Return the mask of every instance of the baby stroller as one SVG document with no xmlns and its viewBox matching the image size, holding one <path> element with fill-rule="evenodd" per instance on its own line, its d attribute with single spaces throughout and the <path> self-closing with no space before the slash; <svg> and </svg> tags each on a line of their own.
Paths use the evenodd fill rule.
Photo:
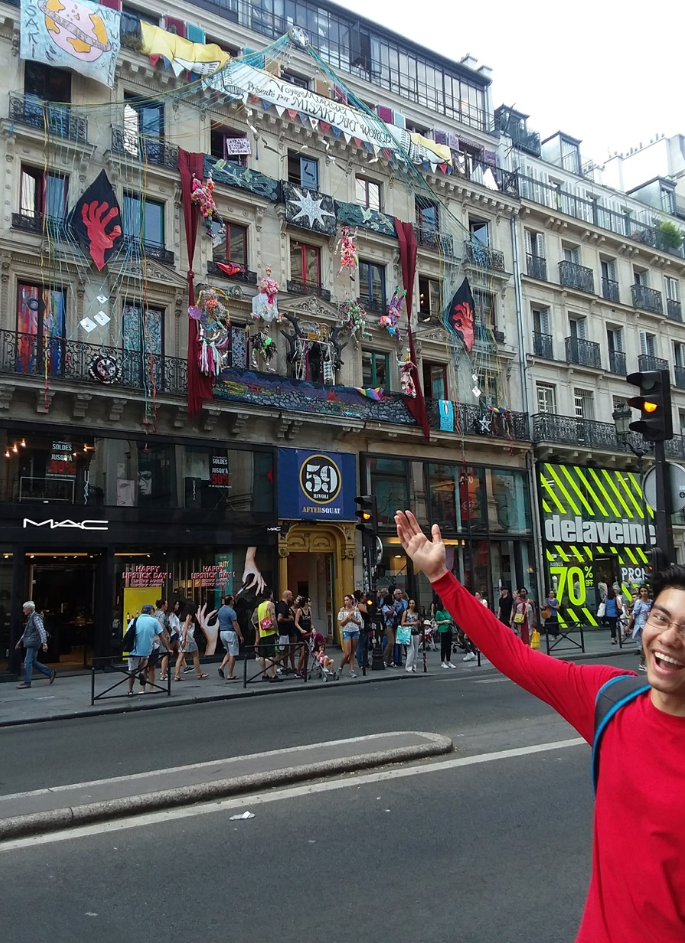
<svg viewBox="0 0 685 943">
<path fill-rule="evenodd" d="M 308 637 L 307 642 L 309 652 L 307 669 L 309 677 L 326 682 L 330 680 L 339 680 L 339 674 L 335 669 L 326 666 L 326 660 L 331 661 L 325 653 L 326 640 L 322 634 L 317 632 Z"/>
<path fill-rule="evenodd" d="M 425 619 L 423 622 L 423 649 L 424 653 L 429 647 L 433 651 L 437 650 L 435 638 L 436 632 L 436 625 L 433 619 Z"/>
</svg>

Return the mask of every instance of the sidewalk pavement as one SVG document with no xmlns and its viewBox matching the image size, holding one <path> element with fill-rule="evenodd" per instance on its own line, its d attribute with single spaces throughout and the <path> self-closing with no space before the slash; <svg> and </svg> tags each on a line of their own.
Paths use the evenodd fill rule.
<svg viewBox="0 0 685 943">
<path fill-rule="evenodd" d="M 217 675 L 218 663 L 205 663 L 203 667 L 210 677 L 205 680 L 198 680 L 194 673 L 185 673 L 181 683 L 172 683 L 170 696 L 164 691 L 147 692 L 144 696 L 125 697 L 126 683 L 111 692 L 112 696 L 90 705 L 91 674 L 58 676 L 53 686 L 35 673 L 31 689 L 18 690 L 15 684 L 10 682 L 0 684 L 0 727 L 11 726 L 129 711 L 181 706 L 217 700 L 265 695 L 334 686 L 405 680 L 434 676 L 441 672 L 439 652 L 427 651 L 426 656 L 427 671 L 424 675 L 421 653 L 416 674 L 407 673 L 403 667 L 374 672 L 368 669 L 365 678 L 358 669 L 358 679 L 351 679 L 346 670 L 343 680 L 326 682 L 314 680 L 303 681 L 292 676 L 285 676 L 282 684 L 262 683 L 257 679 L 244 688 L 242 682 L 226 682 Z M 585 653 L 563 638 L 551 653 L 555 657 L 577 660 L 615 656 L 620 653 L 634 653 L 637 649 L 632 641 L 621 648 L 610 645 L 608 631 L 585 633 Z M 124 677 L 121 673 L 97 672 L 95 676 L 96 695 Z M 464 675 L 479 670 L 477 661 L 463 663 L 461 653 L 452 657 L 458 673 Z M 482 657 L 480 667 L 491 669 L 489 662 Z M 248 665 L 248 674 L 254 674 L 259 668 Z M 340 651 L 331 651 L 338 664 L 340 659 Z M 238 662 L 237 673 L 241 676 L 243 662 Z M 543 635 L 541 651 L 546 649 Z M 628 667 L 635 668 L 632 658 Z"/>
<path fill-rule="evenodd" d="M 90 782 L 43 789 L 0 797 L 0 842 L 27 835 L 137 814 L 155 809 L 169 810 L 174 807 L 248 793 L 266 788 L 350 771 L 419 759 L 451 752 L 454 748 L 451 739 L 438 734 L 413 732 L 393 732 L 212 761 Z"/>
</svg>

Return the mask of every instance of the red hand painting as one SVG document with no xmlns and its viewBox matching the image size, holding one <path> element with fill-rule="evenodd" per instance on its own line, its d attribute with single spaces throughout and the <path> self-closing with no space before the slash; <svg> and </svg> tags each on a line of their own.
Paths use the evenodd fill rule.
<svg viewBox="0 0 685 943">
<path fill-rule="evenodd" d="M 106 230 L 108 225 L 119 216 L 119 210 L 117 206 L 111 206 L 106 202 L 100 203 L 96 200 L 81 206 L 81 213 L 82 219 L 87 231 L 89 241 L 88 246 L 89 252 L 98 270 L 101 271 L 105 265 L 105 253 L 113 247 L 115 240 L 122 235 L 121 225 L 114 225 L 108 233 Z"/>
</svg>

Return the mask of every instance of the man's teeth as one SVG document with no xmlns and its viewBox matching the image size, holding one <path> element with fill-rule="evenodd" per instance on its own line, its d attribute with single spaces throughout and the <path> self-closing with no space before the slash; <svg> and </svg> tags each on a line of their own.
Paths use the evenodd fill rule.
<svg viewBox="0 0 685 943">
<path fill-rule="evenodd" d="M 685 663 L 679 661 L 661 652 L 655 652 L 655 657 L 662 661 L 664 661 L 677 667 L 685 667 Z"/>
</svg>

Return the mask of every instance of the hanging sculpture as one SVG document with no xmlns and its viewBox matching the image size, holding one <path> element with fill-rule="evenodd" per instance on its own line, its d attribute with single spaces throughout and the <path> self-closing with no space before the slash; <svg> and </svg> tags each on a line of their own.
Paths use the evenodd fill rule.
<svg viewBox="0 0 685 943">
<path fill-rule="evenodd" d="M 204 183 L 193 174 L 191 196 L 191 202 L 199 206 L 201 214 L 204 220 L 207 233 L 210 237 L 215 238 L 225 232 L 225 225 L 223 219 L 218 210 L 213 194 L 215 185 L 210 173 Z M 220 227 L 218 232 L 216 226 Z"/>
<path fill-rule="evenodd" d="M 103 353 L 94 357 L 89 364 L 88 371 L 90 377 L 95 380 L 105 385 L 109 385 L 117 383 L 121 378 L 121 363 L 115 358 Z"/>
<path fill-rule="evenodd" d="M 227 354 L 230 347 L 230 321 L 226 295 L 218 289 L 209 288 L 200 290 L 197 304 L 188 308 L 189 317 L 198 323 L 198 339 L 200 343 L 199 369 L 205 376 L 217 376 L 226 365 Z"/>
<path fill-rule="evenodd" d="M 371 334 L 368 330 L 367 314 L 365 309 L 361 302 L 355 299 L 347 299 L 340 303 L 338 311 L 339 311 L 340 324 L 341 329 L 349 332 L 352 338 L 355 349 L 358 348 L 360 342 L 365 338 L 371 338 Z"/>
<path fill-rule="evenodd" d="M 395 337 L 399 344 L 401 340 L 401 333 L 398 325 L 401 313 L 401 308 L 402 302 L 406 295 L 406 290 L 401 290 L 396 287 L 390 300 L 386 314 L 381 316 L 379 320 L 379 325 L 386 328 L 391 337 Z"/>
<path fill-rule="evenodd" d="M 414 364 L 411 360 L 408 352 L 403 360 L 398 359 L 400 373 L 401 393 L 412 398 L 416 398 L 417 393 L 413 377 L 411 372 L 416 369 Z"/>
<path fill-rule="evenodd" d="M 296 317 L 286 314 L 285 318 L 291 323 L 293 329 L 291 334 L 281 329 L 281 333 L 287 341 L 289 346 L 287 361 L 292 367 L 294 378 L 331 385 L 335 384 L 335 374 L 343 365 L 341 354 L 347 342 L 341 344 L 338 338 L 343 329 L 340 325 L 333 328 L 328 337 L 324 335 L 319 339 L 315 339 L 309 331 L 305 332 Z"/>
<path fill-rule="evenodd" d="M 280 323 L 281 317 L 278 311 L 277 302 L 277 295 L 279 290 L 279 286 L 276 280 L 272 278 L 272 271 L 270 267 L 266 267 L 266 276 L 260 281 L 259 292 L 252 298 L 252 313 L 254 318 L 265 322 L 269 324 L 275 321 Z"/>
<path fill-rule="evenodd" d="M 252 352 L 252 365 L 255 369 L 259 369 L 260 363 L 270 372 L 275 372 L 275 367 L 272 363 L 276 353 L 276 346 L 274 341 L 265 330 L 258 330 L 256 334 L 252 336 L 251 340 Z"/>
<path fill-rule="evenodd" d="M 350 230 L 348 226 L 343 226 L 341 237 L 336 247 L 336 251 L 340 252 L 341 265 L 340 272 L 346 267 L 349 271 L 349 275 L 352 280 L 358 264 L 358 255 L 356 242 L 355 242 L 357 234 L 355 230 L 354 239 L 350 234 Z"/>
</svg>

